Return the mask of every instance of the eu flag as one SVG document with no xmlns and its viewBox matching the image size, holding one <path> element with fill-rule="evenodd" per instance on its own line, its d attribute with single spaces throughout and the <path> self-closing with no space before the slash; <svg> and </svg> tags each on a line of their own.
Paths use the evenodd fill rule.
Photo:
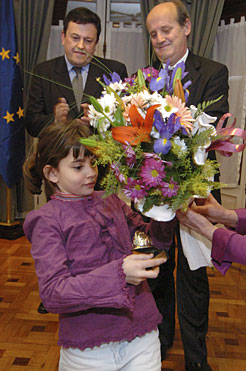
<svg viewBox="0 0 246 371">
<path fill-rule="evenodd" d="M 15 185 L 21 176 L 22 172 L 22 168 L 25 152 L 25 139 L 24 118 L 22 88 L 19 65 L 19 55 L 17 51 L 13 5 L 12 0 L 0 0 L 0 22 L 1 26 L 0 39 L 0 174 L 9 188 Z"/>
</svg>

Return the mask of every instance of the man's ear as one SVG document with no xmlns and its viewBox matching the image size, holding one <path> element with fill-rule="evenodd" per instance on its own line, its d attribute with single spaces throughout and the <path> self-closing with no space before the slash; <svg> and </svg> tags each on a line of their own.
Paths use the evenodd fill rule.
<svg viewBox="0 0 246 371">
<path fill-rule="evenodd" d="M 64 47 L 64 39 L 65 37 L 64 30 L 62 30 L 61 37 L 61 42 Z"/>
<path fill-rule="evenodd" d="M 57 173 L 57 169 L 54 168 L 50 165 L 45 165 L 43 169 L 43 173 L 45 177 L 45 178 L 51 182 L 56 184 L 58 181 Z"/>
<path fill-rule="evenodd" d="M 185 36 L 188 37 L 190 35 L 191 31 L 191 22 L 189 18 L 187 18 L 185 22 L 184 28 Z"/>
</svg>

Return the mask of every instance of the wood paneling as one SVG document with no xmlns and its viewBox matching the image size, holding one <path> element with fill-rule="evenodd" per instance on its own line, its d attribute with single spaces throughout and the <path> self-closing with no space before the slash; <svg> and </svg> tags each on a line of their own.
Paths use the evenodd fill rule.
<svg viewBox="0 0 246 371">
<path fill-rule="evenodd" d="M 59 355 L 59 347 L 57 346 L 58 316 L 54 314 L 38 314 L 37 309 L 40 301 L 33 260 L 30 254 L 30 244 L 24 236 L 14 241 L 0 239 L 0 366 L 0 370 L 7 371 L 21 370 L 26 371 L 57 371 Z M 207 337 L 208 355 L 208 361 L 214 371 L 241 371 L 246 369 L 246 267 L 235 263 L 224 277 L 216 270 L 208 269 L 211 296 L 209 329 Z M 176 319 L 176 329 L 174 346 L 168 350 L 167 358 L 162 365 L 164 371 L 184 371 L 184 358 L 179 326 Z"/>
<path fill-rule="evenodd" d="M 225 1 L 222 13 L 221 19 L 225 20 L 225 23 L 229 23 L 230 22 L 230 18 L 235 18 L 236 23 L 237 22 L 240 21 L 241 16 L 246 16 L 246 0 L 225 0 Z"/>
<path fill-rule="evenodd" d="M 225 20 L 226 24 L 230 22 L 230 18 L 235 18 L 236 21 L 239 21 L 241 16 L 246 16 L 246 0 L 225 0 L 225 1 L 222 13 L 221 19 Z M 59 20 L 64 19 L 66 13 L 67 5 L 68 0 L 55 0 L 53 16 L 52 24 L 54 25 L 58 25 L 59 24 Z"/>
<path fill-rule="evenodd" d="M 67 4 L 68 0 L 55 0 L 53 13 L 52 24 L 53 25 L 57 25 L 59 24 L 59 20 L 63 20 L 65 17 L 67 6 Z"/>
</svg>

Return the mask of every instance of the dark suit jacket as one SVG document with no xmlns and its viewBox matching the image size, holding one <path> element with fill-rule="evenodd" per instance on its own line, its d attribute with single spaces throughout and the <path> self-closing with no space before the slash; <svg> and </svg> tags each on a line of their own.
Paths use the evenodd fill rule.
<svg viewBox="0 0 246 371">
<path fill-rule="evenodd" d="M 62 56 L 43 62 L 35 67 L 30 89 L 25 116 L 25 125 L 30 135 L 35 137 L 39 135 L 40 131 L 54 120 L 54 116 L 53 111 L 54 107 L 58 102 L 58 98 L 65 97 L 68 104 L 73 106 L 69 113 L 69 120 L 79 116 L 73 91 L 66 64 L 64 56 Z M 102 91 L 102 87 L 96 80 L 97 77 L 102 77 L 105 73 L 109 78 L 108 69 L 112 72 L 117 72 L 123 80 L 127 75 L 126 66 L 118 61 L 110 60 L 97 57 L 101 64 L 94 60 L 90 63 L 86 84 L 84 91 L 85 94 L 99 98 Z M 84 95 L 82 101 L 84 102 L 88 102 L 88 97 Z M 107 67 L 107 71 L 104 67 L 103 66 Z"/>
<path fill-rule="evenodd" d="M 228 85 L 228 70 L 226 66 L 217 62 L 204 58 L 200 57 L 190 52 L 185 64 L 185 69 L 188 73 L 184 80 L 184 82 L 191 79 L 192 85 L 188 88 L 190 91 L 188 102 L 189 107 L 192 104 L 196 106 L 200 103 L 215 99 L 222 95 L 224 96 L 217 102 L 207 108 L 205 112 L 212 116 L 216 116 L 218 119 L 225 113 L 229 112 L 228 95 L 229 86 Z"/>
<path fill-rule="evenodd" d="M 197 106 L 198 103 L 206 102 L 210 100 L 213 100 L 223 95 L 219 101 L 210 106 L 205 110 L 207 114 L 214 116 L 218 119 L 225 113 L 229 112 L 228 95 L 229 86 L 228 85 L 228 70 L 226 66 L 217 62 L 204 58 L 200 57 L 189 52 L 185 65 L 185 69 L 188 73 L 184 80 L 184 82 L 191 79 L 192 85 L 187 89 L 190 89 L 190 94 L 188 100 L 188 105 L 193 105 Z M 220 190 L 214 190 L 213 194 L 216 199 L 221 202 Z M 212 160 L 216 159 L 215 151 L 210 151 L 207 156 Z M 215 181 L 219 181 L 219 173 L 215 175 Z"/>
<path fill-rule="evenodd" d="M 188 106 L 193 105 L 197 106 L 198 103 L 206 102 L 217 98 L 222 95 L 224 96 L 217 102 L 207 108 L 205 112 L 211 116 L 215 116 L 219 119 L 223 114 L 229 112 L 228 97 L 228 70 L 226 66 L 217 62 L 195 55 L 191 52 L 189 52 L 185 65 L 185 71 L 189 73 L 187 75 L 182 81 L 183 83 L 191 79 L 192 83 L 188 89 L 190 93 L 188 100 Z M 160 69 L 160 63 L 159 61 L 152 64 L 156 69 Z"/>
</svg>

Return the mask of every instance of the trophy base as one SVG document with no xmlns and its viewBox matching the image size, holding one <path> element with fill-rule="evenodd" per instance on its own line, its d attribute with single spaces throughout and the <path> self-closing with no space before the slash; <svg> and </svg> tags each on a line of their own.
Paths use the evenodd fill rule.
<svg viewBox="0 0 246 371">
<path fill-rule="evenodd" d="M 158 258 L 163 258 L 167 259 L 168 258 L 167 254 L 165 250 L 160 250 L 152 246 L 153 247 L 147 247 L 139 248 L 139 247 L 132 250 L 133 253 L 138 254 L 136 253 L 147 254 L 154 254 L 154 255 L 153 259 Z"/>
</svg>

